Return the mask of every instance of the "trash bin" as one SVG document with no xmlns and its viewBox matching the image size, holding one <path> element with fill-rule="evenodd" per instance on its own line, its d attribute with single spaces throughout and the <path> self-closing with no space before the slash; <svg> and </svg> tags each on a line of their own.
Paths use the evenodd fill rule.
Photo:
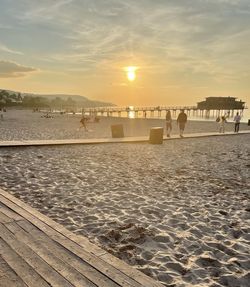
<svg viewBox="0 0 250 287">
<path fill-rule="evenodd" d="M 120 138 L 124 137 L 123 125 L 121 124 L 117 124 L 115 125 L 111 125 L 111 128 L 112 138 Z"/>
<path fill-rule="evenodd" d="M 163 142 L 163 128 L 161 127 L 154 127 L 150 129 L 149 143 L 152 144 L 162 144 Z"/>
</svg>

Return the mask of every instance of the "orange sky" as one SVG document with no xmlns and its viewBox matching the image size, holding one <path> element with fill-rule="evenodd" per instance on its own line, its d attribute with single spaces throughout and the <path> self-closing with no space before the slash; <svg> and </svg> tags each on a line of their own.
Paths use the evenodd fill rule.
<svg viewBox="0 0 250 287">
<path fill-rule="evenodd" d="M 250 34 L 249 5 L 244 1 L 225 0 L 211 1 L 166 1 L 156 0 L 128 1 L 112 0 L 103 1 L 91 0 L 82 1 L 76 0 L 41 1 L 21 0 L 12 5 L 7 1 L 0 2 L 0 88 L 33 93 L 46 93 L 79 94 L 95 100 L 105 101 L 120 105 L 192 105 L 208 96 L 235 96 L 249 103 L 250 61 L 249 47 L 250 43 Z M 128 66 L 137 66 L 135 81 L 129 83 L 124 68 Z"/>
</svg>

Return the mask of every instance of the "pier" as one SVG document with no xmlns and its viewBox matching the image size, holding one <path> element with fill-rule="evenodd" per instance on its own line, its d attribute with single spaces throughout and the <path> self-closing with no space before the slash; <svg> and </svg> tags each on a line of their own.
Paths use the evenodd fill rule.
<svg viewBox="0 0 250 287">
<path fill-rule="evenodd" d="M 172 111 L 173 117 L 176 117 L 177 113 L 181 110 L 184 109 L 187 113 L 189 115 L 193 114 L 193 116 L 199 112 L 196 106 L 170 106 L 172 107 L 164 106 L 155 106 L 139 107 L 130 106 L 126 107 L 105 107 L 87 108 L 83 108 L 82 111 L 83 115 L 85 113 L 92 115 L 98 115 L 110 117 L 114 116 L 121 117 L 122 113 L 126 113 L 129 118 L 132 111 L 137 119 L 138 115 L 139 117 L 139 113 L 142 113 L 145 118 L 150 114 L 151 118 L 164 116 L 162 115 L 168 110 Z"/>
<path fill-rule="evenodd" d="M 63 113 L 78 113 L 94 116 L 118 117 L 139 118 L 161 118 L 165 117 L 167 111 L 171 112 L 173 118 L 177 118 L 180 111 L 183 110 L 187 113 L 188 117 L 209 119 L 210 118 L 216 118 L 220 116 L 227 115 L 228 118 L 233 118 L 237 112 L 241 115 L 243 115 L 244 110 L 247 109 L 246 103 L 240 100 L 238 102 L 235 97 L 207 97 L 204 101 L 198 102 L 196 106 L 195 105 L 191 106 L 186 105 L 180 106 L 168 106 L 164 105 L 152 106 L 126 106 L 120 107 L 116 106 L 96 107 L 84 107 L 68 106 L 64 109 L 57 107 L 55 111 Z M 49 112 L 53 112 L 54 110 L 50 108 L 45 111 Z"/>
<path fill-rule="evenodd" d="M 204 118 L 208 119 L 211 117 L 215 118 L 219 116 L 226 115 L 230 118 L 234 117 L 235 113 L 237 112 L 242 115 L 244 110 L 247 109 L 245 102 L 240 101 L 236 101 L 236 98 L 230 97 L 209 97 L 204 101 L 200 102 L 195 106 L 156 106 L 138 107 L 134 106 L 120 107 L 102 107 L 86 108 L 82 108 L 82 114 L 97 115 L 110 117 L 114 116 L 121 117 L 125 112 L 127 117 L 131 117 L 131 113 L 133 113 L 133 117 L 138 118 L 140 114 L 144 118 L 148 117 L 153 118 L 157 117 L 160 118 L 165 116 L 167 110 L 171 111 L 173 118 L 176 118 L 181 110 L 185 110 L 188 116 Z"/>
</svg>

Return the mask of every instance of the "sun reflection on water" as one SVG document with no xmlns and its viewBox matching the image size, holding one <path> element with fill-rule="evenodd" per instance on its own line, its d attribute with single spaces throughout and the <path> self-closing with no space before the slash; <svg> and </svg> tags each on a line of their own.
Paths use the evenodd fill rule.
<svg viewBox="0 0 250 287">
<path fill-rule="evenodd" d="M 135 117 L 135 115 L 134 106 L 129 106 L 128 109 L 129 109 L 128 113 L 128 117 L 131 119 L 134 119 Z"/>
</svg>

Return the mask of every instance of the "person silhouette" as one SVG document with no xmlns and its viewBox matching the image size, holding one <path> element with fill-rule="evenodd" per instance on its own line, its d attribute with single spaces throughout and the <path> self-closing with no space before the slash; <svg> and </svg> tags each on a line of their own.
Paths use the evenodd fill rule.
<svg viewBox="0 0 250 287">
<path fill-rule="evenodd" d="M 235 129 L 234 132 L 237 133 L 239 132 L 239 128 L 241 119 L 241 115 L 240 117 L 239 112 L 237 112 L 236 116 L 234 118 L 235 125 Z"/>
<path fill-rule="evenodd" d="M 180 137 L 183 138 L 183 135 L 186 123 L 187 123 L 187 114 L 183 111 L 185 110 L 181 110 L 178 116 L 177 120 L 177 124 L 179 127 L 180 133 Z"/>
<path fill-rule="evenodd" d="M 79 128 L 79 130 L 82 128 L 84 128 L 85 131 L 89 131 L 88 130 L 86 126 L 86 122 L 87 120 L 85 116 L 83 115 L 80 121 L 81 125 Z"/>
<path fill-rule="evenodd" d="M 170 110 L 168 110 L 166 114 L 166 125 L 167 137 L 170 137 L 170 134 L 172 130 L 172 119 Z"/>
<path fill-rule="evenodd" d="M 219 126 L 219 133 L 225 133 L 225 125 L 227 121 L 228 116 L 229 118 L 229 113 L 226 114 L 220 117 Z"/>
</svg>

